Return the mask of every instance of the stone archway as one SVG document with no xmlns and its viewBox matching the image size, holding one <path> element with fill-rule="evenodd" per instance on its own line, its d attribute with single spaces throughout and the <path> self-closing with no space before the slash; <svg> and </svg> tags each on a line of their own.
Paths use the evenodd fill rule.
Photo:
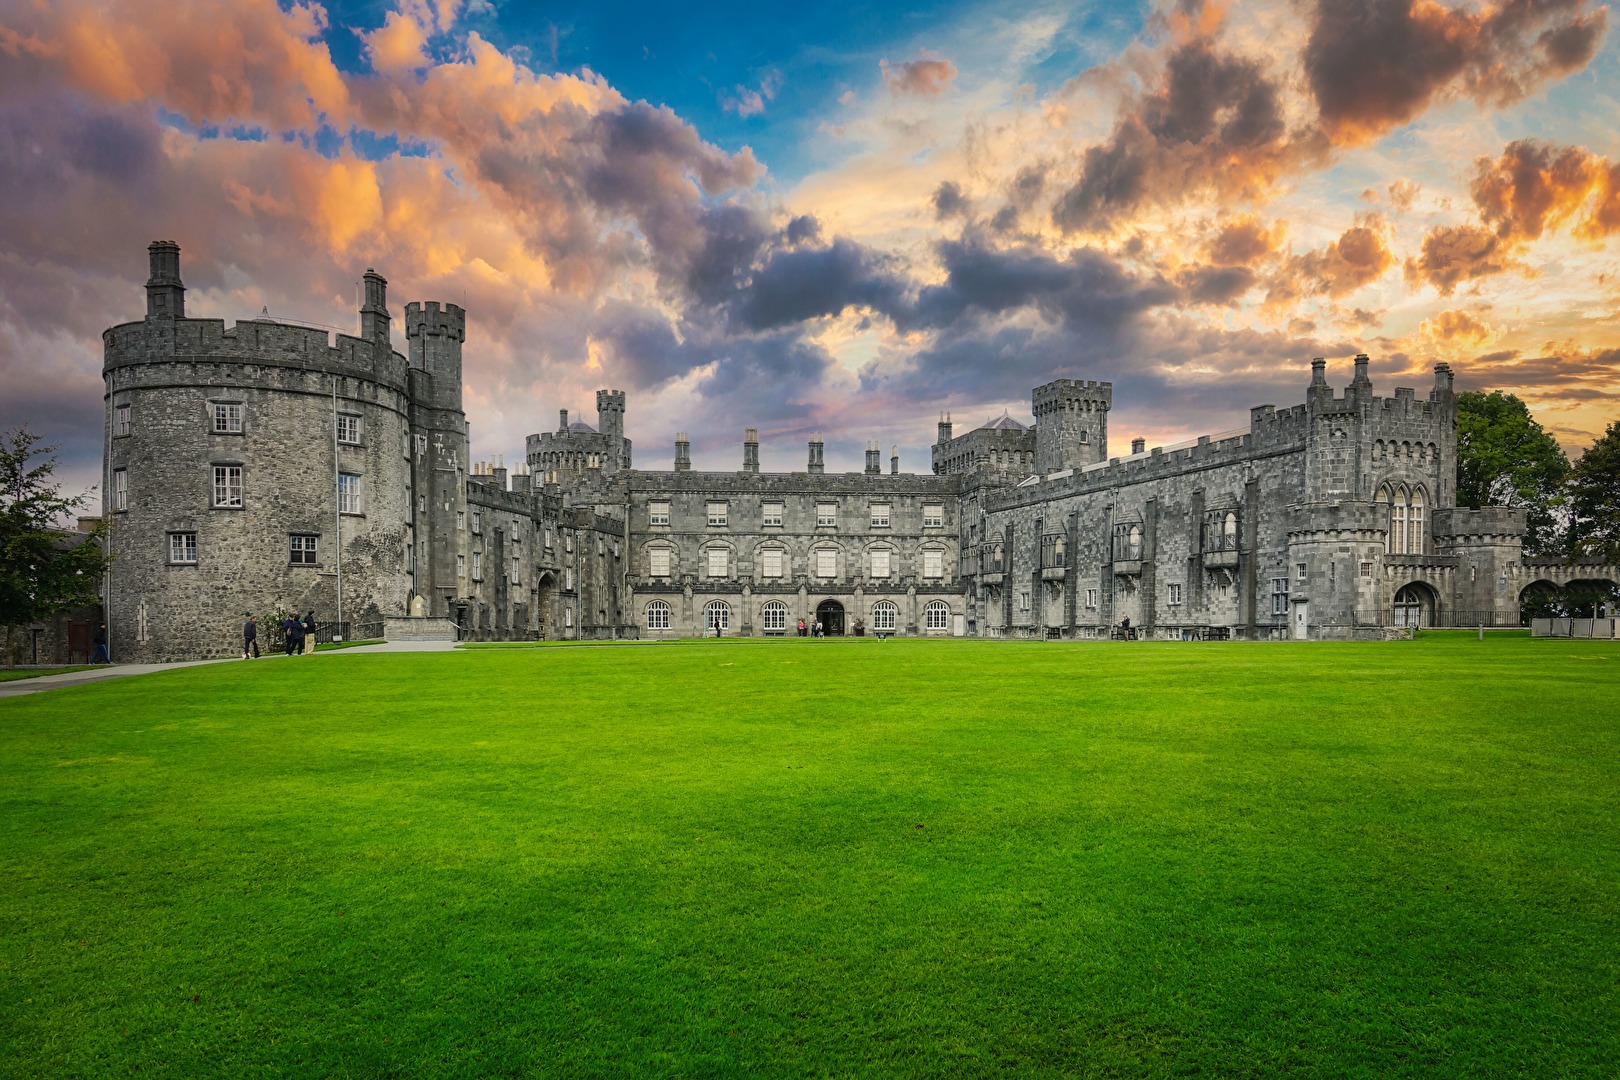
<svg viewBox="0 0 1620 1080">
<path fill-rule="evenodd" d="M 844 636 L 845 632 L 845 609 L 839 601 L 829 599 L 821 602 L 816 609 L 816 618 L 822 625 L 824 634 L 829 637 Z"/>
<path fill-rule="evenodd" d="M 1433 588 L 1424 582 L 1414 580 L 1396 591 L 1393 603 L 1392 621 L 1394 626 L 1415 628 L 1434 625 L 1438 612 L 1438 598 Z"/>
</svg>

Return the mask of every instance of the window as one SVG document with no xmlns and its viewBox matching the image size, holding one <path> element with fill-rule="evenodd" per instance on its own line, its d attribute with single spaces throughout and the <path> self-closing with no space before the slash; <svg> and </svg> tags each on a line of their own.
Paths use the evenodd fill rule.
<svg viewBox="0 0 1620 1080">
<path fill-rule="evenodd" d="M 513 585 L 521 585 L 521 570 L 520 557 L 515 555 L 511 559 L 510 582 Z"/>
<path fill-rule="evenodd" d="M 338 443 L 347 444 L 358 444 L 360 440 L 360 416 L 352 414 L 340 414 L 336 418 Z"/>
<path fill-rule="evenodd" d="M 876 549 L 870 552 L 871 571 L 870 576 L 874 578 L 887 578 L 891 576 L 891 552 L 886 549 Z"/>
<path fill-rule="evenodd" d="M 214 507 L 233 508 L 241 508 L 243 504 L 242 475 L 242 466 L 213 466 L 213 503 Z"/>
<path fill-rule="evenodd" d="M 466 511 L 456 511 L 456 528 L 458 532 L 464 531 L 466 526 Z"/>
<path fill-rule="evenodd" d="M 781 527 L 783 523 L 783 504 L 777 503 L 764 503 L 762 509 L 762 525 L 766 527 Z"/>
<path fill-rule="evenodd" d="M 346 473 L 340 473 L 338 479 L 338 500 L 340 513 L 357 514 L 362 513 L 360 483 L 361 478 L 359 474 Z"/>
<path fill-rule="evenodd" d="M 668 631 L 671 626 L 671 606 L 663 600 L 653 600 L 646 606 L 646 625 L 649 630 Z"/>
<path fill-rule="evenodd" d="M 898 608 L 894 603 L 889 601 L 880 601 L 873 605 L 872 614 L 872 622 L 874 631 L 881 632 L 891 632 L 895 631 Z"/>
<path fill-rule="evenodd" d="M 707 632 L 712 633 L 718 628 L 722 633 L 729 628 L 729 621 L 730 609 L 728 603 L 715 599 L 704 606 L 704 625 Z"/>
<path fill-rule="evenodd" d="M 1238 520 L 1235 512 L 1227 512 L 1222 521 L 1222 538 L 1223 550 L 1237 550 L 1238 544 Z"/>
<path fill-rule="evenodd" d="M 817 504 L 817 527 L 836 527 L 837 511 L 837 504 Z"/>
<path fill-rule="evenodd" d="M 563 580 L 562 582 L 564 591 L 573 591 L 575 587 L 574 580 L 574 570 L 570 567 L 563 568 Z"/>
<path fill-rule="evenodd" d="M 1088 588 L 1086 591 L 1086 608 L 1095 609 L 1098 605 L 1098 590 L 1094 588 Z"/>
<path fill-rule="evenodd" d="M 1373 575 L 1373 563 L 1369 561 L 1364 561 L 1360 563 L 1360 577 L 1370 579 Z"/>
<path fill-rule="evenodd" d="M 482 552 L 474 551 L 471 556 L 472 568 L 472 579 L 475 581 L 481 581 L 483 576 L 482 571 Z"/>
<path fill-rule="evenodd" d="M 786 633 L 788 608 L 783 602 L 773 600 L 766 603 L 762 609 L 762 629 L 767 633 Z"/>
<path fill-rule="evenodd" d="M 315 565 L 317 561 L 317 534 L 290 534 L 290 564 L 295 565 Z"/>
<path fill-rule="evenodd" d="M 1026 612 L 1030 610 L 1031 600 L 1031 594 L 1029 589 L 1024 589 L 1019 591 L 1018 598 L 1018 610 Z"/>
<path fill-rule="evenodd" d="M 131 432 L 131 407 L 127 405 L 120 405 L 115 408 L 115 417 L 114 432 L 115 436 L 128 436 Z"/>
<path fill-rule="evenodd" d="M 169 534 L 169 562 L 175 564 L 196 564 L 198 560 L 198 551 L 197 534 L 193 532 L 175 532 Z"/>
<path fill-rule="evenodd" d="M 466 574 L 466 557 L 463 553 L 456 556 L 456 571 L 458 578 L 465 578 Z"/>
<path fill-rule="evenodd" d="M 727 565 L 728 549 L 717 547 L 707 550 L 707 576 L 711 579 L 718 579 L 725 578 L 727 574 Z"/>
<path fill-rule="evenodd" d="M 886 504 L 871 504 L 870 509 L 870 527 L 875 528 L 890 528 L 890 506 Z"/>
<path fill-rule="evenodd" d="M 943 528 L 944 509 L 942 505 L 928 504 L 923 506 L 923 528 Z"/>
<path fill-rule="evenodd" d="M 727 525 L 727 504 L 723 502 L 709 502 L 707 506 L 707 524 L 711 527 L 722 527 Z"/>
<path fill-rule="evenodd" d="M 1066 566 L 1066 537 L 1059 533 L 1053 533 L 1042 536 L 1041 565 L 1043 569 L 1062 568 Z"/>
<path fill-rule="evenodd" d="M 1422 554 L 1424 550 L 1424 522 L 1425 500 L 1423 490 L 1414 488 L 1408 508 L 1407 552 L 1411 554 Z"/>
<path fill-rule="evenodd" d="M 783 551 L 779 549 L 765 549 L 760 553 L 761 565 L 761 576 L 767 578 L 779 578 L 783 576 Z"/>
<path fill-rule="evenodd" d="M 1303 584 L 1308 580 L 1308 564 L 1302 562 L 1296 564 L 1296 577 L 1299 582 Z"/>
<path fill-rule="evenodd" d="M 943 578 L 943 550 L 923 550 L 923 577 L 933 579 Z"/>
<path fill-rule="evenodd" d="M 551 531 L 548 527 L 543 533 L 544 545 L 548 549 L 552 547 L 552 535 Z"/>
<path fill-rule="evenodd" d="M 668 526 L 670 522 L 669 516 L 670 512 L 670 504 L 666 502 L 650 502 L 649 507 L 649 525 L 654 526 Z"/>
<path fill-rule="evenodd" d="M 572 553 L 574 549 L 574 536 L 572 532 L 564 532 L 564 544 L 566 553 Z"/>
<path fill-rule="evenodd" d="M 240 403 L 213 402 L 211 406 L 213 433 L 237 434 L 242 432 L 242 407 Z"/>
<path fill-rule="evenodd" d="M 1182 604 L 1183 586 L 1178 583 L 1172 583 L 1168 585 L 1168 604 L 1171 606 L 1178 606 Z"/>
<path fill-rule="evenodd" d="M 1137 523 L 1119 523 L 1114 526 L 1113 535 L 1113 562 L 1132 562 L 1142 559 L 1143 537 L 1141 525 Z"/>
<path fill-rule="evenodd" d="M 950 613 L 948 606 L 945 602 L 936 600 L 929 603 L 925 608 L 925 629 L 932 632 L 940 632 L 948 630 Z"/>
<path fill-rule="evenodd" d="M 1286 615 L 1288 611 L 1289 589 L 1289 579 L 1285 577 L 1273 578 L 1271 582 L 1272 590 L 1272 612 L 1273 616 Z"/>
<path fill-rule="evenodd" d="M 837 553 L 835 549 L 824 548 L 816 550 L 816 572 L 818 577 L 831 578 L 836 576 L 836 559 Z"/>
<path fill-rule="evenodd" d="M 405 569 L 407 573 L 415 573 L 414 548 L 414 544 L 407 542 L 405 552 Z"/>
<path fill-rule="evenodd" d="M 1409 492 L 1404 485 L 1398 485 L 1392 490 L 1387 485 L 1380 488 L 1375 501 L 1387 510 L 1388 516 L 1385 551 L 1391 554 L 1422 554 L 1425 548 L 1424 531 L 1425 496 L 1421 488 Z"/>
<path fill-rule="evenodd" d="M 649 575 L 653 577 L 670 577 L 671 553 L 669 549 L 663 548 L 654 548 L 649 550 Z"/>
<path fill-rule="evenodd" d="M 480 511 L 472 511 L 472 525 L 471 532 L 475 535 L 481 534 L 482 515 Z"/>
<path fill-rule="evenodd" d="M 127 469 L 116 469 L 113 473 L 113 501 L 112 509 L 116 512 L 126 511 L 128 507 Z"/>
</svg>

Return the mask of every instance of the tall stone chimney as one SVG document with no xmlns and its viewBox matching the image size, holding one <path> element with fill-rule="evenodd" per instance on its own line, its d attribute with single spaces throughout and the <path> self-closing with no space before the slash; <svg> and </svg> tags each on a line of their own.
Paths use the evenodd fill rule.
<svg viewBox="0 0 1620 1080">
<path fill-rule="evenodd" d="M 757 429 L 751 427 L 745 429 L 743 447 L 743 472 L 756 473 L 760 472 L 759 455 L 759 442 Z"/>
<path fill-rule="evenodd" d="M 880 447 L 877 440 L 869 440 L 866 447 L 865 456 L 865 474 L 874 475 L 881 473 L 880 458 Z"/>
<path fill-rule="evenodd" d="M 687 471 L 691 470 L 690 445 L 688 434 L 684 431 L 676 433 L 675 442 L 675 450 L 674 471 Z"/>
<path fill-rule="evenodd" d="M 808 472 L 812 474 L 824 474 L 824 444 L 820 433 L 818 432 L 811 437 L 808 444 Z"/>
<path fill-rule="evenodd" d="M 898 475 L 899 471 L 899 458 L 897 445 L 892 445 L 890 462 L 891 466 L 891 475 Z"/>
<path fill-rule="evenodd" d="M 1137 437 L 1132 440 L 1131 445 L 1131 452 L 1133 455 L 1142 453 L 1146 450 L 1145 443 L 1145 438 L 1141 437 Z"/>
</svg>

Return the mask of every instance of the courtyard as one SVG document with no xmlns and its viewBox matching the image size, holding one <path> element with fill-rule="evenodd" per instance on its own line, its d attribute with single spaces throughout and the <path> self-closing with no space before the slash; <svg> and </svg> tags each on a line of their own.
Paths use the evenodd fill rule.
<svg viewBox="0 0 1620 1080">
<path fill-rule="evenodd" d="M 1394 644 L 1042 643 L 959 640 L 747 640 L 318 656 L 201 666 L 0 701 L 0 1072 L 16 1075 L 663 1076 L 1610 1075 L 1619 1056 L 1620 834 L 1620 645 L 1432 632 Z"/>
</svg>

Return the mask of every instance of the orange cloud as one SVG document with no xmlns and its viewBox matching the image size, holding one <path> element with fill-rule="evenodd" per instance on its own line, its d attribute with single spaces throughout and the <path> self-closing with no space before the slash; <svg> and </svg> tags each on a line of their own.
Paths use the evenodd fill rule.
<svg viewBox="0 0 1620 1080">
<path fill-rule="evenodd" d="M 892 64 L 886 59 L 880 61 L 880 69 L 885 83 L 894 94 L 907 94 L 925 97 L 936 97 L 944 93 L 957 74 L 956 68 L 951 61 L 923 50 L 920 58 L 913 61 Z"/>
<path fill-rule="evenodd" d="M 1432 284 L 1443 297 L 1449 296 L 1460 282 L 1502 272 L 1513 265 L 1511 251 L 1493 231 L 1479 225 L 1437 226 L 1425 235 L 1420 256 L 1406 260 L 1403 269 L 1408 282 Z"/>
<path fill-rule="evenodd" d="M 1204 249 L 1206 256 L 1211 263 L 1224 266 L 1248 266 L 1267 257 L 1276 251 L 1281 241 L 1282 227 L 1278 225 L 1269 228 L 1254 214 L 1240 214 L 1225 220 L 1215 235 L 1205 242 Z"/>
<path fill-rule="evenodd" d="M 1444 343 L 1464 345 L 1478 345 L 1490 338 L 1492 331 L 1488 326 L 1465 311 L 1448 308 L 1420 324 L 1420 333 L 1427 337 Z"/>
</svg>

